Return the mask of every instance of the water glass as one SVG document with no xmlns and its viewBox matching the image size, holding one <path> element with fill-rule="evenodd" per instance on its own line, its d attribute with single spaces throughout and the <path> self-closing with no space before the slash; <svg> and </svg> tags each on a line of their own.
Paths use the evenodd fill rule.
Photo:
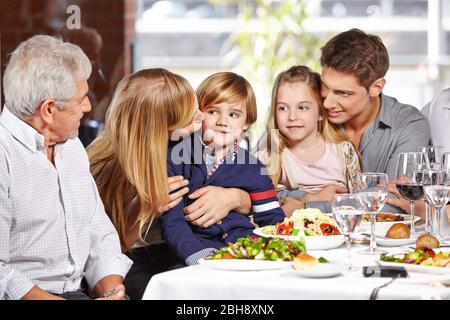
<svg viewBox="0 0 450 320">
<path fill-rule="evenodd" d="M 436 169 L 440 169 L 441 165 L 442 155 L 442 146 L 432 145 L 430 146 L 421 146 L 417 147 L 417 151 L 425 153 L 427 155 L 429 164 L 431 169 L 435 168 Z"/>
<path fill-rule="evenodd" d="M 347 268 L 349 271 L 353 269 L 352 265 L 351 252 L 351 241 L 350 237 L 358 228 L 365 212 L 364 206 L 361 201 L 360 195 L 356 193 L 357 194 L 334 194 L 332 202 L 332 212 L 334 216 L 341 233 L 345 236 L 348 260 L 347 264 Z"/>
<path fill-rule="evenodd" d="M 445 238 L 444 237 L 441 232 L 441 209 L 446 205 L 449 200 L 450 196 L 450 186 L 438 185 L 432 185 L 428 186 L 424 186 L 424 191 L 425 195 L 428 200 L 433 206 L 435 210 L 434 219 L 432 219 L 432 232 L 437 238 L 441 239 Z M 444 218 L 447 218 L 446 214 Z"/>
<path fill-rule="evenodd" d="M 385 204 L 388 192 L 388 183 L 389 183 L 387 174 L 383 173 L 372 173 L 362 173 L 360 176 L 361 183 L 357 190 L 357 191 L 360 196 L 361 201 L 366 211 L 370 217 L 371 235 L 369 248 L 358 252 L 361 254 L 378 255 L 387 251 L 382 250 L 377 247 L 375 236 L 375 225 L 377 212 L 381 211 Z"/>
</svg>

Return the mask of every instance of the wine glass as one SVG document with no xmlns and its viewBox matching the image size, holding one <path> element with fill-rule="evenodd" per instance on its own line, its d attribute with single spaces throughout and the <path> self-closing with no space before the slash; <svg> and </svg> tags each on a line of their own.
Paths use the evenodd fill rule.
<svg viewBox="0 0 450 320">
<path fill-rule="evenodd" d="M 369 248 L 358 252 L 361 254 L 367 254 L 371 255 L 385 253 L 386 251 L 377 248 L 375 237 L 375 229 L 376 213 L 382 209 L 386 200 L 388 192 L 388 176 L 384 173 L 372 173 L 362 173 L 360 177 L 361 181 L 361 185 L 358 188 L 357 192 L 359 193 L 361 201 L 366 211 L 370 217 L 370 223 L 371 235 Z"/>
<path fill-rule="evenodd" d="M 440 169 L 441 165 L 442 156 L 441 154 L 442 146 L 432 145 L 430 146 L 418 146 L 417 148 L 417 152 L 422 152 L 426 154 L 428 158 L 429 164 L 431 169 Z"/>
<path fill-rule="evenodd" d="M 435 212 L 433 221 L 432 225 L 433 227 L 432 232 L 438 239 L 442 239 L 445 237 L 441 233 L 441 209 L 446 205 L 450 198 L 450 186 L 438 185 L 431 185 L 427 186 L 424 186 L 424 191 L 425 195 L 430 203 L 435 207 Z"/>
<path fill-rule="evenodd" d="M 450 152 L 444 152 L 442 158 L 442 169 L 446 171 L 449 170 L 450 170 Z"/>
<path fill-rule="evenodd" d="M 364 214 L 365 210 L 360 198 L 360 195 L 356 193 L 357 194 L 334 194 L 332 202 L 332 210 L 333 214 L 341 233 L 345 236 L 347 251 L 348 259 L 347 268 L 349 271 L 352 270 L 351 250 L 351 242 L 350 235 L 355 232 L 359 226 Z"/>
<path fill-rule="evenodd" d="M 412 236 L 416 234 L 415 227 L 415 201 L 423 199 L 423 189 L 422 176 L 421 172 L 429 167 L 428 159 L 425 153 L 417 152 L 407 152 L 403 153 L 400 153 L 397 160 L 396 177 L 396 187 L 402 197 L 410 202 L 411 216 L 410 232 Z"/>
<path fill-rule="evenodd" d="M 442 170 L 426 169 L 416 174 L 418 175 L 416 176 L 421 179 L 423 186 L 436 185 L 442 185 L 444 180 L 444 171 Z M 433 233 L 433 225 L 432 206 L 427 196 L 424 198 L 425 206 L 425 227 L 426 233 Z"/>
</svg>

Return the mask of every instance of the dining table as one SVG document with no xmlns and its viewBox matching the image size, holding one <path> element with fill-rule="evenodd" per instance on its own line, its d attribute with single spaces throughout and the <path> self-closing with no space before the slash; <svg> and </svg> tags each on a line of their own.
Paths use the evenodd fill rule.
<svg viewBox="0 0 450 320">
<path fill-rule="evenodd" d="M 408 271 L 407 277 L 365 277 L 362 271 L 364 266 L 378 266 L 380 255 L 364 255 L 359 252 L 368 247 L 366 243 L 352 244 L 351 253 L 353 270 L 348 271 L 346 267 L 348 257 L 345 244 L 337 248 L 328 250 L 308 250 L 308 254 L 317 258 L 322 257 L 340 269 L 339 274 L 325 277 L 313 278 L 299 273 L 289 264 L 282 268 L 273 270 L 253 270 L 249 271 L 216 269 L 204 264 L 198 264 L 161 273 L 153 276 L 147 286 L 142 299 L 147 300 L 318 300 L 417 300 L 450 300 L 450 267 L 441 274 L 428 273 L 426 267 L 422 267 L 426 272 L 415 272 Z M 414 250 L 412 245 L 397 247 L 379 247 L 389 253 L 397 253 Z"/>
</svg>

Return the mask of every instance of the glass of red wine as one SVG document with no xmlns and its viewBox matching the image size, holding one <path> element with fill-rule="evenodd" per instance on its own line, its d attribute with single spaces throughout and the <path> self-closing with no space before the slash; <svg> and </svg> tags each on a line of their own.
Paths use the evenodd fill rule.
<svg viewBox="0 0 450 320">
<path fill-rule="evenodd" d="M 415 202 L 424 198 L 423 182 L 423 171 L 429 168 L 429 162 L 426 154 L 421 152 L 406 152 L 399 154 L 397 162 L 396 175 L 396 187 L 402 197 L 410 202 L 411 216 L 410 232 L 412 236 L 416 234 L 415 225 Z"/>
</svg>

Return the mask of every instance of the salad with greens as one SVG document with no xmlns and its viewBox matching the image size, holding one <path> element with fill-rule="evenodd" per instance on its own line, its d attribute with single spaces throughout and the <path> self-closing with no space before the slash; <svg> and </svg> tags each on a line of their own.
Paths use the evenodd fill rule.
<svg viewBox="0 0 450 320">
<path fill-rule="evenodd" d="M 274 226 L 267 226 L 263 227 L 262 232 L 266 234 L 274 235 L 293 236 L 303 235 L 308 236 L 329 236 L 340 235 L 335 219 L 329 215 L 322 213 L 319 209 L 311 208 L 295 210 L 290 218 L 285 218 L 283 222 L 278 223 Z"/>
<path fill-rule="evenodd" d="M 292 261 L 299 254 L 306 251 L 305 244 L 303 238 L 300 238 L 299 241 L 291 241 L 278 238 L 264 238 L 251 235 L 244 238 L 240 238 L 234 243 L 229 243 L 228 246 L 219 249 L 215 254 L 208 258 L 209 260 L 226 259 L 248 259 L 261 260 L 284 261 Z"/>
<path fill-rule="evenodd" d="M 419 265 L 426 266 L 443 267 L 450 268 L 450 252 L 440 252 L 436 253 L 433 249 L 423 248 L 419 248 L 414 251 L 406 253 L 396 254 L 383 254 L 379 257 L 381 261 L 402 263 Z"/>
</svg>

